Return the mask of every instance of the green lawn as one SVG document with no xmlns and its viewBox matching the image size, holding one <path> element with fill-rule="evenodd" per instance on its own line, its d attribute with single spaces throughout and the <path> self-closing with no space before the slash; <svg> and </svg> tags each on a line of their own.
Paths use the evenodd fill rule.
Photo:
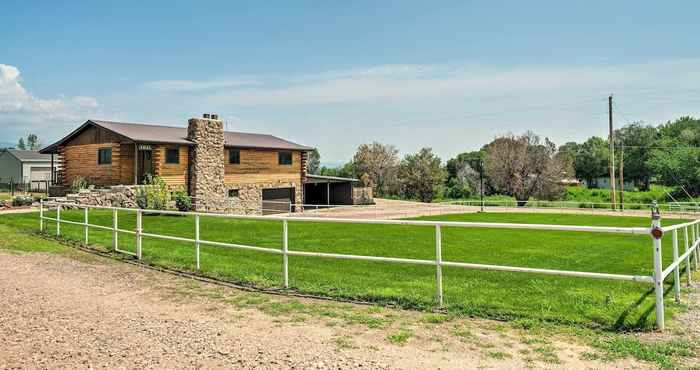
<svg viewBox="0 0 700 370">
<path fill-rule="evenodd" d="M 494 272 L 443 268 L 446 308 L 452 313 L 506 319 L 522 318 L 617 330 L 648 329 L 654 326 L 653 291 L 650 284 L 503 272 Z M 491 229 L 470 229 L 443 227 L 443 260 L 451 261 L 611 273 L 648 275 L 652 273 L 651 239 L 645 235 L 602 234 L 575 232 Z M 343 298 L 352 298 L 419 309 L 432 309 L 435 304 L 435 267 L 417 266 L 290 256 L 290 285 L 300 292 Z M 430 227 L 393 225 L 369 225 L 299 222 L 289 222 L 289 248 L 294 250 L 424 259 L 434 259 L 434 229 Z M 281 256 L 223 248 L 203 246 L 201 252 L 202 274 L 263 287 L 279 287 L 282 280 Z M 203 217 L 201 221 L 202 239 L 278 248 L 282 245 L 282 224 L 278 221 L 254 221 Z M 439 216 L 428 218 L 441 220 L 557 224 L 600 226 L 649 226 L 650 218 L 557 214 L 488 213 Z M 185 243 L 144 238 L 143 257 L 147 263 L 187 270 L 194 269 L 194 246 Z M 143 222 L 145 232 L 194 238 L 193 217 L 145 216 Z M 0 216 L 0 224 L 18 231 L 37 231 L 39 222 L 37 213 Z M 91 243 L 111 246 L 111 231 L 90 230 Z M 90 210 L 91 223 L 111 226 L 111 212 Z M 62 224 L 62 234 L 70 239 L 83 240 L 82 226 Z M 119 212 L 120 227 L 133 230 L 136 218 L 132 212 Z M 122 234 L 119 248 L 134 251 L 133 235 Z M 62 218 L 82 222 L 82 211 L 63 211 Z M 670 238 L 664 238 L 664 265 L 671 262 Z M 667 316 L 671 317 L 678 308 L 667 295 Z M 47 222 L 47 233 L 55 233 L 55 224 Z M 676 220 L 664 220 L 665 225 L 680 222 Z"/>
</svg>

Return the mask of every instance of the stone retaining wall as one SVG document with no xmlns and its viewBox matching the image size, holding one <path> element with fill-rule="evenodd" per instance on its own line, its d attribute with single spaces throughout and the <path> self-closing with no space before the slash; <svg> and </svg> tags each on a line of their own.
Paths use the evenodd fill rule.
<svg viewBox="0 0 700 370">
<path fill-rule="evenodd" d="M 69 194 L 64 198 L 65 203 L 72 203 L 81 205 L 107 206 L 111 207 L 138 208 L 136 197 L 137 189 L 142 186 L 115 186 L 105 189 L 85 189 L 81 190 L 77 193 Z"/>
</svg>

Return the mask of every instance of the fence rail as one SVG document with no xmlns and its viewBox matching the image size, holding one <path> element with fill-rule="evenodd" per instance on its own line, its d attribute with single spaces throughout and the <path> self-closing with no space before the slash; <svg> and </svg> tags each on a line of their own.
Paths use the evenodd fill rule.
<svg viewBox="0 0 700 370">
<path fill-rule="evenodd" d="M 687 275 L 687 285 L 691 283 L 691 268 L 698 268 L 698 248 L 700 244 L 700 219 L 685 223 L 662 228 L 658 210 L 653 210 L 651 228 L 528 224 L 516 224 L 472 222 L 394 220 L 361 220 L 357 219 L 238 215 L 153 210 L 81 205 L 73 206 L 84 209 L 84 222 L 61 219 L 62 204 L 41 201 L 39 214 L 40 230 L 44 233 L 46 221 L 56 222 L 56 236 L 61 236 L 61 224 L 84 226 L 84 243 L 89 245 L 89 228 L 112 231 L 112 250 L 142 259 L 144 237 L 175 241 L 193 244 L 197 271 L 200 269 L 200 245 L 247 250 L 278 255 L 282 255 L 283 288 L 289 288 L 289 256 L 351 260 L 415 265 L 436 266 L 436 299 L 438 306 L 443 306 L 443 290 L 442 267 L 509 272 L 541 274 L 562 276 L 627 281 L 654 284 L 656 300 L 656 323 L 659 331 L 665 328 L 664 317 L 663 284 L 668 275 L 674 274 L 674 298 L 680 302 L 680 266 L 685 263 Z M 578 271 L 482 264 L 443 260 L 442 249 L 442 227 L 538 230 L 547 231 L 566 231 L 639 235 L 643 234 L 652 235 L 654 273 L 650 276 Z M 435 259 L 414 259 L 289 250 L 289 222 L 347 223 L 389 225 L 409 225 L 435 228 Z M 237 219 L 276 221 L 281 222 L 282 244 L 280 249 L 241 244 L 210 241 L 201 237 L 200 217 L 215 217 Z M 194 217 L 194 238 L 188 238 L 143 232 L 143 215 L 150 213 Z M 671 232 L 673 240 L 673 262 L 663 270 L 662 264 L 661 239 L 666 232 Z M 89 209 L 112 210 L 112 226 L 95 225 L 89 222 Z M 118 211 L 136 213 L 136 226 L 134 231 L 119 228 Z M 119 249 L 119 234 L 133 235 L 136 239 L 136 253 Z M 678 230 L 683 230 L 685 237 L 684 254 L 678 255 Z M 45 210 L 56 208 L 56 218 L 46 217 Z"/>
<path fill-rule="evenodd" d="M 465 200 L 461 201 L 452 201 L 437 203 L 439 204 L 460 205 L 474 207 L 496 207 L 519 208 L 545 208 L 568 209 L 585 209 L 618 211 L 633 210 L 649 210 L 656 208 L 668 212 L 695 213 L 700 212 L 700 203 L 694 202 L 649 203 L 635 203 L 627 202 L 623 203 L 579 201 L 551 201 L 531 200 L 519 206 L 518 201 L 512 200 Z"/>
</svg>

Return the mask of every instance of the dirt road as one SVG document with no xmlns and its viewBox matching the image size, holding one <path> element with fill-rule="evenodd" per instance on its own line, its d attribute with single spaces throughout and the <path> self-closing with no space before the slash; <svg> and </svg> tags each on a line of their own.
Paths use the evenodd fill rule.
<svg viewBox="0 0 700 370">
<path fill-rule="evenodd" d="M 427 320 L 420 313 L 273 296 L 203 283 L 81 252 L 64 255 L 0 251 L 0 368 L 264 368 L 342 369 L 351 368 L 405 368 L 409 369 L 520 368 L 612 368 L 647 367 L 631 360 L 603 363 L 583 356 L 589 349 L 581 345 L 544 338 L 532 338 L 512 330 L 504 324 L 490 321 L 440 322 L 434 318 Z"/>
<path fill-rule="evenodd" d="M 448 214 L 471 213 L 479 212 L 481 208 L 477 206 L 468 206 L 446 203 L 427 203 L 399 200 L 377 199 L 375 205 L 363 206 L 343 206 L 332 208 L 325 208 L 315 209 L 311 206 L 307 206 L 303 214 L 295 214 L 295 216 L 365 219 L 396 219 L 412 217 L 444 215 Z M 558 208 L 542 208 L 491 206 L 486 206 L 485 211 L 491 213 L 543 213 L 601 215 L 650 217 L 650 210 L 638 210 L 612 211 L 608 209 Z M 662 212 L 664 218 L 696 218 L 698 215 L 666 212 Z"/>
</svg>

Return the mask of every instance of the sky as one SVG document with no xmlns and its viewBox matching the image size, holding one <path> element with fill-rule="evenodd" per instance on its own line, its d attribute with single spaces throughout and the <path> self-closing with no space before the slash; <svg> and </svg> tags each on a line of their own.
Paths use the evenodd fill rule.
<svg viewBox="0 0 700 370">
<path fill-rule="evenodd" d="M 530 130 L 559 144 L 607 134 L 607 95 L 614 94 L 616 127 L 635 120 L 655 125 L 687 115 L 700 116 L 700 54 L 697 31 L 698 1 L 314 1 L 122 1 L 116 2 L 3 0 L 0 10 L 0 143 L 16 143 L 18 138 L 35 132 L 45 145 L 61 137 L 89 118 L 185 126 L 188 118 L 211 112 L 223 118 L 229 131 L 268 133 L 319 149 L 324 164 L 346 163 L 360 144 L 375 141 L 395 145 L 402 155 L 430 146 L 444 161 L 461 152 L 478 149 L 496 136 Z"/>
</svg>

